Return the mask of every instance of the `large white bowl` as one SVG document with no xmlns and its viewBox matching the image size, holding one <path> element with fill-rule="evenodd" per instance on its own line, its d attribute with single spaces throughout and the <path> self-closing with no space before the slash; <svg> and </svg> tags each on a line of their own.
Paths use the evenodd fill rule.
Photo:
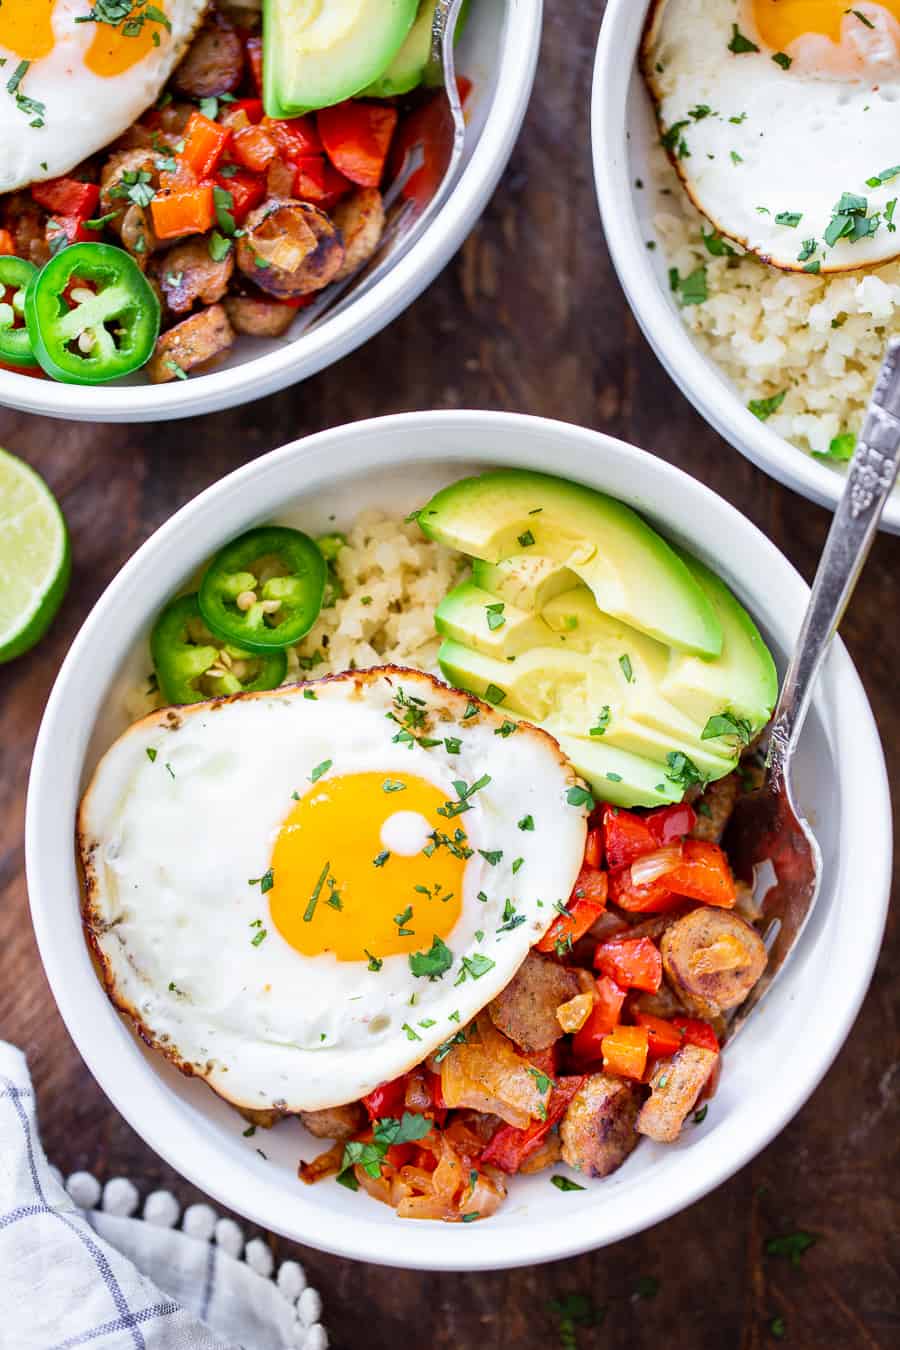
<svg viewBox="0 0 900 1350">
<path fill-rule="evenodd" d="M 240 336 L 227 360 L 210 372 L 162 385 L 151 385 L 142 373 L 110 386 L 88 387 L 45 381 L 0 370 L 0 404 L 34 413 L 76 420 L 138 422 L 194 416 L 241 404 L 303 380 L 348 354 L 388 324 L 424 290 L 457 251 L 483 211 L 513 150 L 531 94 L 541 36 L 543 0 L 476 0 L 459 44 L 456 69 L 474 82 L 467 106 L 468 132 L 462 172 L 450 196 L 414 247 L 378 283 L 344 311 L 296 337 L 266 340 Z"/>
<path fill-rule="evenodd" d="M 592 102 L 592 136 L 595 182 L 604 229 L 613 263 L 636 319 L 666 370 L 698 410 L 731 445 L 781 482 L 822 505 L 835 506 L 844 485 L 844 475 L 800 450 L 754 416 L 717 365 L 701 351 L 682 321 L 668 282 L 668 264 L 662 249 L 647 250 L 646 241 L 654 238 L 651 152 L 660 140 L 657 125 L 636 59 L 650 0 L 608 0 L 596 52 Z M 885 509 L 880 526 L 890 532 L 900 533 L 900 498 L 893 497 Z"/>
<path fill-rule="evenodd" d="M 826 864 L 821 898 L 789 968 L 726 1054 L 721 1087 L 702 1126 L 689 1128 L 682 1143 L 666 1147 L 644 1141 L 617 1174 L 578 1193 L 560 1193 L 544 1175 L 515 1179 L 507 1205 L 489 1222 L 459 1226 L 400 1220 L 388 1208 L 327 1181 L 309 1189 L 296 1180 L 297 1159 L 319 1150 L 294 1120 L 284 1122 L 267 1136 L 243 1139 L 243 1121 L 199 1081 L 185 1079 L 142 1045 L 109 1004 L 95 975 L 82 934 L 72 834 L 77 801 L 101 752 L 124 726 L 122 689 L 148 673 L 147 631 L 159 608 L 220 545 L 249 526 L 274 517 L 318 530 L 339 528 L 369 504 L 403 513 L 423 502 L 433 489 L 485 465 L 514 465 L 554 471 L 605 490 L 627 501 L 720 572 L 759 620 L 781 663 L 798 629 L 809 592 L 798 574 L 757 528 L 706 487 L 655 457 L 606 436 L 561 423 L 498 413 L 456 411 L 395 416 L 330 430 L 277 450 L 226 477 L 182 509 L 139 550 L 101 597 L 72 646 L 48 703 L 35 753 L 27 806 L 27 870 L 33 921 L 46 972 L 63 1017 L 88 1066 L 120 1112 L 156 1151 L 200 1188 L 250 1219 L 308 1245 L 372 1262 L 422 1268 L 466 1270 L 530 1264 L 604 1245 L 657 1222 L 709 1192 L 762 1148 L 801 1106 L 828 1068 L 850 1029 L 870 979 L 885 919 L 891 859 L 891 828 L 885 768 L 872 714 L 850 659 L 838 641 L 829 656 L 802 740 L 797 773 L 800 800 L 818 826 Z"/>
</svg>

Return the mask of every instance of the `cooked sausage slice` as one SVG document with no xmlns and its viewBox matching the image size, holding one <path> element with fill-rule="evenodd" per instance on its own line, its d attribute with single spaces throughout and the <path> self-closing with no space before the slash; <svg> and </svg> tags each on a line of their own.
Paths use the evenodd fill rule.
<svg viewBox="0 0 900 1350">
<path fill-rule="evenodd" d="M 224 296 L 234 269 L 234 252 L 231 248 L 222 260 L 216 261 L 210 255 L 206 236 L 185 241 L 167 250 L 162 257 L 154 261 L 153 270 L 159 282 L 168 308 L 174 314 L 187 314 L 197 302 L 207 305 L 214 304 Z"/>
<path fill-rule="evenodd" d="M 246 295 L 229 295 L 223 302 L 230 321 L 236 332 L 261 337 L 278 337 L 283 335 L 290 326 L 298 311 L 289 305 L 276 300 Z"/>
<path fill-rule="evenodd" d="M 532 951 L 511 981 L 490 1005 L 488 1010 L 494 1025 L 527 1054 L 548 1048 L 564 1035 L 556 1014 L 557 1008 L 580 993 L 579 983 L 573 972 L 548 957 Z"/>
<path fill-rule="evenodd" d="M 710 784 L 694 806 L 697 812 L 697 821 L 691 833 L 691 837 L 709 842 L 719 843 L 741 792 L 741 782 L 738 774 L 734 772 Z"/>
<path fill-rule="evenodd" d="M 48 260 L 49 252 L 45 231 L 45 213 L 31 198 L 29 193 L 16 192 L 2 199 L 4 207 L 4 223 L 13 235 L 17 255 L 41 266 Z"/>
<path fill-rule="evenodd" d="M 159 246 L 159 242 L 154 232 L 149 214 L 144 208 L 134 204 L 129 206 L 119 223 L 120 238 L 123 246 L 134 258 L 143 271 L 146 267 L 148 258 Z"/>
<path fill-rule="evenodd" d="M 372 256 L 377 248 L 384 230 L 385 216 L 381 193 L 375 188 L 360 188 L 336 205 L 331 217 L 343 236 L 345 255 L 343 263 L 333 279 L 340 280 L 352 273 Z"/>
<path fill-rule="evenodd" d="M 641 1108 L 636 1125 L 637 1131 L 658 1142 L 672 1142 L 677 1138 L 688 1114 L 694 1107 L 701 1091 L 715 1068 L 718 1057 L 713 1051 L 692 1045 L 685 1045 L 674 1056 L 658 1061 L 650 1080 L 651 1095 Z"/>
<path fill-rule="evenodd" d="M 638 1143 L 635 1125 L 641 1102 L 640 1091 L 636 1085 L 602 1074 L 595 1074 L 589 1077 L 572 1099 L 560 1126 L 563 1161 L 592 1177 L 604 1177 L 618 1169 Z"/>
<path fill-rule="evenodd" d="M 752 927 L 732 912 L 701 906 L 679 919 L 664 932 L 660 944 L 665 975 L 686 1007 L 702 1017 L 711 1018 L 742 1003 L 765 969 L 767 956 L 763 942 Z"/>
<path fill-rule="evenodd" d="M 101 205 L 105 213 L 116 210 L 125 211 L 130 203 L 126 193 L 117 191 L 122 187 L 125 174 L 135 174 L 146 173 L 150 175 L 150 185 L 155 187 L 158 182 L 157 155 L 145 148 L 115 150 L 107 159 L 102 167 L 100 176 L 101 196 Z"/>
<path fill-rule="evenodd" d="M 234 332 L 222 306 L 217 304 L 185 319 L 160 336 L 153 355 L 145 368 L 150 379 L 155 383 L 167 382 L 180 377 L 179 372 L 186 372 L 229 350 L 234 340 Z"/>
<path fill-rule="evenodd" d="M 245 235 L 238 241 L 237 260 L 239 269 L 262 290 L 277 297 L 293 298 L 317 291 L 332 281 L 343 263 L 344 248 L 339 231 L 326 214 L 310 204 L 287 199 L 270 199 L 250 214 L 244 223 Z"/>
<path fill-rule="evenodd" d="M 630 990 L 626 1000 L 626 1008 L 633 1013 L 639 1011 L 668 1020 L 677 1015 L 684 1015 L 685 1007 L 664 979 L 657 992 Z"/>
<path fill-rule="evenodd" d="M 358 1101 L 345 1105 L 313 1111 L 300 1112 L 300 1119 L 305 1128 L 315 1137 L 343 1141 L 352 1137 L 364 1127 L 366 1115 L 364 1107 Z"/>
<path fill-rule="evenodd" d="M 172 77 L 173 86 L 182 93 L 194 98 L 201 98 L 232 92 L 239 86 L 243 72 L 243 50 L 240 38 L 234 27 L 220 14 L 214 10 L 198 33 Z"/>
</svg>

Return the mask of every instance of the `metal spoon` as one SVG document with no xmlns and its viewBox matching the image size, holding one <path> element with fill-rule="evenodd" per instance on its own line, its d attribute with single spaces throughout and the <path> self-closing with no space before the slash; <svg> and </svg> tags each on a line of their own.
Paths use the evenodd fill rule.
<svg viewBox="0 0 900 1350">
<path fill-rule="evenodd" d="M 777 977 L 804 928 L 815 903 L 821 884 L 822 854 L 811 827 L 795 805 L 790 778 L 791 761 L 825 655 L 846 608 L 872 544 L 881 514 L 900 469 L 900 339 L 893 339 L 889 345 L 813 584 L 808 609 L 784 680 L 771 725 L 764 785 L 738 800 L 723 841 L 738 877 L 757 886 L 772 882 L 762 903 L 762 929 L 769 956 L 766 971 L 730 1021 L 725 1038 L 732 1039 Z"/>
<path fill-rule="evenodd" d="M 432 31 L 431 55 L 424 77 L 424 84 L 435 88 L 434 100 L 429 105 L 429 134 L 427 150 L 423 141 L 415 142 L 408 151 L 397 176 L 383 194 L 387 223 L 376 253 L 346 278 L 325 289 L 318 300 L 304 310 L 302 317 L 291 327 L 291 340 L 317 323 L 324 315 L 334 316 L 377 283 L 412 247 L 445 201 L 454 182 L 464 149 L 466 126 L 456 80 L 454 50 L 455 32 L 464 0 L 437 0 Z M 419 176 L 414 192 L 404 197 L 404 190 L 426 162 L 427 152 L 428 172 Z"/>
</svg>

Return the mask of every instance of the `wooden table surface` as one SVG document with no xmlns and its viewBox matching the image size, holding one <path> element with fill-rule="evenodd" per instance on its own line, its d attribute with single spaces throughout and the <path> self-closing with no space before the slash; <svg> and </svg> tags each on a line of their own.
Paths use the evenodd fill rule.
<svg viewBox="0 0 900 1350">
<path fill-rule="evenodd" d="M 496 408 L 558 417 L 608 431 L 679 465 L 737 504 L 810 578 L 828 526 L 828 514 L 773 482 L 718 439 L 669 381 L 635 327 L 608 260 L 594 198 L 589 155 L 588 90 L 600 5 L 587 0 L 549 0 L 538 87 L 518 147 L 487 213 L 459 255 L 415 306 L 367 346 L 308 383 L 247 407 L 194 421 L 142 426 L 69 425 L 0 410 L 0 441 L 42 471 L 63 505 L 73 537 L 74 571 L 70 593 L 51 632 L 32 654 L 0 669 L 0 1035 L 25 1048 L 37 1086 L 46 1151 L 65 1173 L 85 1167 L 102 1178 L 129 1174 L 143 1190 L 169 1186 L 185 1204 L 197 1194 L 157 1158 L 106 1101 L 67 1036 L 43 976 L 28 917 L 23 854 L 23 817 L 30 756 L 45 700 L 74 634 L 101 592 L 142 541 L 188 499 L 236 466 L 296 436 L 370 415 L 427 408 Z M 578 1330 L 580 1346 L 635 1350 L 745 1350 L 777 1344 L 771 1320 L 784 1318 L 786 1344 L 808 1350 L 885 1350 L 900 1337 L 897 1270 L 898 1163 L 896 973 L 898 926 L 893 922 L 871 990 L 847 1044 L 810 1102 L 766 1151 L 725 1185 L 686 1212 L 611 1249 L 542 1268 L 465 1276 L 407 1273 L 357 1265 L 271 1240 L 277 1256 L 298 1255 L 322 1293 L 333 1344 L 345 1350 L 381 1350 L 402 1340 L 477 1350 L 558 1345 L 558 1327 L 547 1301 L 567 1293 L 588 1294 L 606 1315 L 603 1326 Z M 892 779 L 900 775 L 899 636 L 893 625 L 900 606 L 900 539 L 884 536 L 877 542 L 843 630 L 879 719 Z M 764 1239 L 800 1228 L 818 1236 L 798 1267 L 763 1253 Z M 642 1276 L 660 1281 L 655 1298 L 635 1296 Z"/>
</svg>

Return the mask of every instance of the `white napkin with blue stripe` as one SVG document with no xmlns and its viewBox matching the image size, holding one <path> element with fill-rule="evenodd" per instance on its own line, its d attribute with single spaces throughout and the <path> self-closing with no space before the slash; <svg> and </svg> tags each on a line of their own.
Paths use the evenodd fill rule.
<svg viewBox="0 0 900 1350">
<path fill-rule="evenodd" d="M 131 1209 L 135 1189 L 121 1178 L 106 1185 L 103 1208 L 93 1208 L 101 1189 L 87 1173 L 70 1179 L 68 1190 L 46 1159 L 38 1135 L 34 1095 L 24 1056 L 15 1047 L 0 1043 L 0 1350 L 65 1350 L 86 1345 L 98 1350 L 327 1350 L 327 1336 L 318 1321 L 320 1302 L 296 1262 L 284 1262 L 275 1281 L 271 1280 L 271 1256 L 262 1242 L 247 1244 L 247 1260 L 237 1259 L 243 1243 L 239 1228 L 230 1220 L 219 1220 L 208 1206 L 195 1206 L 184 1214 L 184 1231 L 170 1226 L 179 1215 L 176 1201 L 165 1192 L 148 1199 L 143 1220 L 108 1211 Z"/>
</svg>

